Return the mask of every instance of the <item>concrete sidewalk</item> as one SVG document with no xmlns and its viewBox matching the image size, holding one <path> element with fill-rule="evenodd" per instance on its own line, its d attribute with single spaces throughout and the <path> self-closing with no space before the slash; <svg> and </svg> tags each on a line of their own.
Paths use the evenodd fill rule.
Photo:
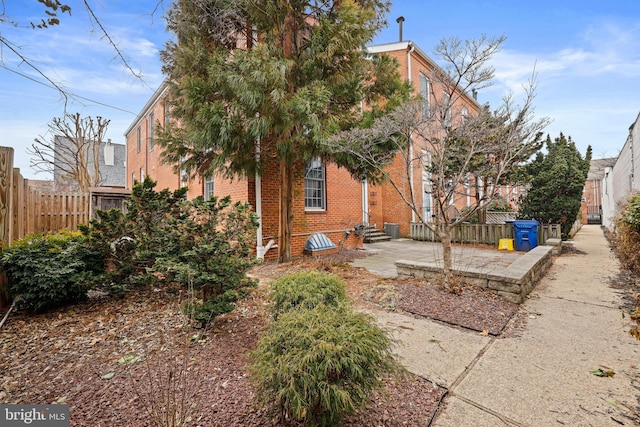
<svg viewBox="0 0 640 427">
<path fill-rule="evenodd" d="M 402 343 L 396 350 L 407 369 L 448 389 L 444 410 L 435 418 L 434 426 L 601 426 L 640 425 L 640 344 L 628 334 L 621 316 L 619 296 L 609 286 L 609 280 L 617 274 L 619 267 L 599 226 L 584 226 L 572 243 L 580 252 L 559 257 L 551 269 L 534 290 L 529 300 L 521 305 L 518 316 L 525 321 L 519 336 L 506 338 L 484 337 L 476 333 L 448 327 L 428 320 L 386 312 L 375 313 L 380 323 L 393 329 Z M 590 372 L 597 367 L 615 372 L 614 377 L 599 377 Z M 382 249 L 388 259 L 407 256 Z M 378 270 L 383 270 L 384 261 L 380 260 L 374 264 Z M 393 276 L 389 267 L 386 263 L 386 276 Z M 483 252 L 480 257 L 492 256 Z"/>
</svg>

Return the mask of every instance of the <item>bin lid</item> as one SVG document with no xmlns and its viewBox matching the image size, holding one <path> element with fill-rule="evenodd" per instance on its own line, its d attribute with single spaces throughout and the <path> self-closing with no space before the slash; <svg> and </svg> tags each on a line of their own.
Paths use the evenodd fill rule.
<svg viewBox="0 0 640 427">
<path fill-rule="evenodd" d="M 515 220 L 513 223 L 514 227 L 521 228 L 536 228 L 539 226 L 539 222 L 535 220 Z"/>
</svg>

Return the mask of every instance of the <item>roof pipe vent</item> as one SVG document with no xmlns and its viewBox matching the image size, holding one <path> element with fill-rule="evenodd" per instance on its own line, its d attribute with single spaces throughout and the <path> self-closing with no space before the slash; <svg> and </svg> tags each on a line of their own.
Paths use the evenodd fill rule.
<svg viewBox="0 0 640 427">
<path fill-rule="evenodd" d="M 401 16 L 397 18 L 396 21 L 399 25 L 399 42 L 402 42 L 403 40 L 403 23 L 405 20 L 406 19 L 402 16 Z"/>
</svg>

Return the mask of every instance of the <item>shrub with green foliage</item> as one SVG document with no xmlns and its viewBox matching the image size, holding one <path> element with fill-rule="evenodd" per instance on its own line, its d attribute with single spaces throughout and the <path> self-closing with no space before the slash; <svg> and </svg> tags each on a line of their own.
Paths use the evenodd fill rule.
<svg viewBox="0 0 640 427">
<path fill-rule="evenodd" d="M 525 166 L 524 171 L 531 187 L 522 201 L 519 216 L 523 219 L 534 219 L 544 223 L 561 224 L 562 238 L 567 240 L 570 231 L 579 214 L 584 187 L 591 161 L 592 151 L 590 145 L 585 155 L 581 155 L 571 137 L 565 137 L 562 133 L 552 141 L 549 135 L 546 141 L 547 154 L 539 152 L 533 161 Z"/>
<path fill-rule="evenodd" d="M 257 221 L 248 204 L 238 203 L 232 204 L 229 197 L 205 200 L 201 197 L 189 201 L 185 200 L 186 189 L 154 191 L 156 183 L 147 177 L 145 181 L 134 186 L 131 197 L 125 202 L 126 214 L 116 210 L 98 212 L 99 219 L 91 222 L 90 226 L 81 228 L 96 249 L 103 253 L 110 268 L 107 288 L 136 285 L 152 285 L 195 290 L 200 293 L 199 301 L 192 301 L 184 308 L 201 322 L 232 310 L 234 302 L 246 294 L 256 283 L 246 277 L 246 272 L 253 264 L 252 250 Z"/>
<path fill-rule="evenodd" d="M 615 221 L 616 229 L 613 240 L 614 248 L 623 267 L 640 275 L 640 193 L 635 193 L 627 202 L 624 206 L 619 216 Z"/>
<path fill-rule="evenodd" d="M 344 282 L 338 276 L 314 271 L 304 272 L 304 271 L 280 277 L 271 283 L 272 292 L 270 296 L 274 303 L 272 310 L 275 316 L 281 313 L 289 311 L 295 308 L 303 308 L 312 309 L 321 304 L 328 306 L 336 306 L 346 299 L 346 290 Z"/>
<path fill-rule="evenodd" d="M 343 303 L 335 307 L 318 306 L 313 309 L 300 308 L 280 314 L 260 339 L 256 350 L 251 354 L 252 362 L 249 369 L 258 388 L 259 398 L 281 412 L 283 418 L 314 426 L 337 426 L 343 418 L 365 405 L 372 391 L 382 386 L 381 378 L 386 375 L 398 375 L 402 373 L 402 369 L 395 359 L 391 351 L 392 340 L 384 330 L 379 327 L 371 316 L 353 310 L 349 304 Z"/>
<path fill-rule="evenodd" d="M 99 276 L 104 273 L 104 260 L 99 252 L 86 244 L 83 236 L 78 233 L 65 231 L 53 234 L 36 234 L 24 237 L 3 250 L 0 260 L 0 266 L 8 276 L 10 292 L 18 297 L 19 307 L 36 312 L 40 312 L 85 299 L 88 288 L 94 277 Z"/>
</svg>

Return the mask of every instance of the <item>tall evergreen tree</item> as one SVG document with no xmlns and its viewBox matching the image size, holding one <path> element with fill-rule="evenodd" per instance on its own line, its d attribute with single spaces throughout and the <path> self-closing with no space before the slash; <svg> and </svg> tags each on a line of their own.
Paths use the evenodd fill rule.
<svg viewBox="0 0 640 427">
<path fill-rule="evenodd" d="M 561 223 L 563 238 L 567 237 L 580 211 L 581 199 L 592 156 L 592 150 L 589 146 L 584 157 L 580 153 L 569 135 L 568 139 L 561 132 L 553 141 L 547 135 L 546 146 L 546 153 L 539 152 L 536 157 L 525 169 L 531 186 L 523 200 L 520 211 L 521 217 L 535 219 L 543 223 Z"/>
<path fill-rule="evenodd" d="M 317 156 L 332 159 L 320 143 L 331 133 L 353 126 L 362 119 L 359 108 L 361 102 L 376 103 L 380 98 L 391 99 L 398 89 L 404 88 L 391 61 L 365 57 L 363 48 L 386 23 L 384 17 L 389 8 L 388 0 L 177 0 L 168 15 L 168 29 L 176 35 L 178 41 L 168 44 L 162 56 L 171 91 L 172 114 L 180 128 L 170 127 L 159 138 L 166 158 L 193 174 L 206 175 L 216 171 L 230 178 L 262 173 L 265 159 L 274 158 L 279 164 L 280 203 L 278 245 L 280 262 L 291 259 L 291 231 L 293 216 L 293 190 L 296 178 L 301 176 L 308 161 Z"/>
</svg>

